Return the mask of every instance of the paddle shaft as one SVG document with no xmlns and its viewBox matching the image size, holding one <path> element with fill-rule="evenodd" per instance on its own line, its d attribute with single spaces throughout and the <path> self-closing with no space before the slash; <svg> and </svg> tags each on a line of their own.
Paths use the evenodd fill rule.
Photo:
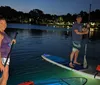
<svg viewBox="0 0 100 85">
<path fill-rule="evenodd" d="M 5 67 L 10 56 L 12 49 L 14 45 L 14 43 L 13 41 L 11 47 L 10 51 L 7 56 L 6 62 L 4 63 L 4 67 Z M 17 31 L 14 37 L 15 40 L 16 38 L 18 33 Z"/>
<path fill-rule="evenodd" d="M 86 56 L 87 54 L 87 43 L 85 44 L 85 48 L 84 61 L 84 68 L 88 67 L 87 66 Z M 89 13 L 88 20 L 88 24 L 90 21 L 90 17 L 91 9 L 91 5 L 90 3 Z M 87 42 L 89 38 L 89 32 L 87 36 Z M 89 30 L 90 33 L 90 28 L 88 28 Z"/>
<path fill-rule="evenodd" d="M 94 79 L 98 74 L 99 72 L 97 71 L 94 75 Z"/>
</svg>

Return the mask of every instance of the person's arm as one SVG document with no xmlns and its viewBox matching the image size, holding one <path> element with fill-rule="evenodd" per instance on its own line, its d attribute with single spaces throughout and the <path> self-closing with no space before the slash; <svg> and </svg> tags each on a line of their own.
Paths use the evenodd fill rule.
<svg viewBox="0 0 100 85">
<path fill-rule="evenodd" d="M 1 51 L 0 53 L 0 70 L 3 71 L 4 71 L 4 66 L 2 64 L 2 60 Z M 3 37 L 0 33 L 0 47 L 1 49 L 1 45 L 3 38 Z"/>
<path fill-rule="evenodd" d="M 89 30 L 80 32 L 76 29 L 74 30 L 76 34 L 81 35 L 88 34 L 88 31 Z"/>
<path fill-rule="evenodd" d="M 84 27 L 83 29 L 82 27 L 82 32 L 86 32 L 87 30 L 88 29 Z"/>
<path fill-rule="evenodd" d="M 87 33 L 89 32 L 80 32 L 77 27 L 77 24 L 74 24 L 72 28 L 73 28 L 74 32 L 79 35 L 89 34 Z"/>
<path fill-rule="evenodd" d="M 89 31 L 90 27 L 90 25 L 88 23 L 86 26 L 82 28 L 83 33 L 84 32 Z"/>
<path fill-rule="evenodd" d="M 3 37 L 0 33 L 0 47 L 1 49 L 1 45 Z M 2 60 L 1 57 L 2 59 L 1 55 L 1 51 L 0 53 L 0 63 L 1 65 Z"/>
</svg>

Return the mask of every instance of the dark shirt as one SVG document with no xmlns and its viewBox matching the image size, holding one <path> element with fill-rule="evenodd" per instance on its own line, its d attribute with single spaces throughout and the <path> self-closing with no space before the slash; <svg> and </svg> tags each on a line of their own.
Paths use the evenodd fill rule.
<svg viewBox="0 0 100 85">
<path fill-rule="evenodd" d="M 79 24 L 76 22 L 75 22 L 72 27 L 72 39 L 73 41 L 77 41 L 81 42 L 82 38 L 82 35 L 76 34 L 77 33 L 73 30 L 79 30 L 77 31 L 82 32 L 82 24 L 81 23 Z"/>
</svg>

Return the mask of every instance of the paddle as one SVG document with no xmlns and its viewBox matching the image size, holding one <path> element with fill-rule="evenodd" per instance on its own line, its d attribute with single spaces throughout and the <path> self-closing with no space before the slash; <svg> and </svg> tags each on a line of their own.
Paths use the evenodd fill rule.
<svg viewBox="0 0 100 85">
<path fill-rule="evenodd" d="M 84 58 L 83 67 L 86 68 L 88 67 L 87 60 L 86 61 L 87 49 L 87 42 L 85 45 L 85 51 Z M 91 3 L 90 5 L 89 12 L 88 23 L 90 22 L 90 17 L 91 7 Z M 88 33 L 87 40 L 88 42 L 89 35 Z"/>
<path fill-rule="evenodd" d="M 12 49 L 14 45 L 14 41 L 11 46 L 10 52 L 8 53 L 6 61 L 4 64 L 4 68 L 5 67 L 10 56 Z M 17 31 L 14 37 L 15 40 L 16 38 L 18 33 Z"/>
</svg>

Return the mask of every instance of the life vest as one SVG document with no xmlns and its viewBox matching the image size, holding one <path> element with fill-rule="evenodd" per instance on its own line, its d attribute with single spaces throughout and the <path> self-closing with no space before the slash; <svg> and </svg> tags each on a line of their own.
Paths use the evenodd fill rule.
<svg viewBox="0 0 100 85">
<path fill-rule="evenodd" d="M 100 65 L 98 65 L 96 69 L 99 73 L 100 71 Z"/>
<path fill-rule="evenodd" d="M 24 82 L 20 84 L 17 85 L 35 85 L 34 82 L 30 81 L 26 81 L 28 82 Z"/>
</svg>

